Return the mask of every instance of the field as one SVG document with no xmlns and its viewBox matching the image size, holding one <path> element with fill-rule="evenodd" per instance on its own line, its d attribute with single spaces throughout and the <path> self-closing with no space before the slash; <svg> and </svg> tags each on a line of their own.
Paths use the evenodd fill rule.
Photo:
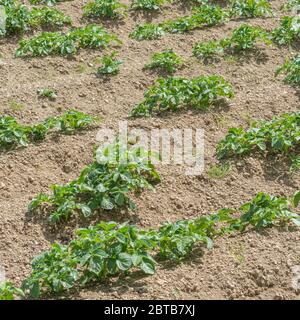
<svg viewBox="0 0 300 320">
<path fill-rule="evenodd" d="M 138 41 L 128 36 L 137 25 L 147 23 L 157 24 L 167 20 L 190 15 L 195 4 L 188 1 L 178 1 L 163 4 L 161 11 L 129 10 L 123 18 L 83 18 L 83 1 L 58 2 L 55 7 L 72 18 L 73 27 L 82 27 L 90 23 L 102 25 L 107 32 L 116 35 L 123 43 L 112 42 L 106 49 L 82 48 L 74 55 L 50 55 L 39 57 L 16 57 L 15 53 L 19 46 L 20 36 L 13 34 L 0 38 L 0 116 L 9 115 L 26 125 L 39 123 L 50 117 L 59 117 L 71 109 L 100 118 L 99 122 L 89 124 L 87 129 L 69 134 L 47 134 L 44 140 L 28 144 L 26 148 L 0 149 L 0 266 L 4 267 L 7 279 L 17 287 L 31 274 L 31 260 L 50 248 L 54 242 L 66 244 L 73 240 L 75 230 L 104 221 L 129 222 L 143 229 L 158 228 L 162 223 L 194 218 L 212 213 L 222 208 L 238 208 L 252 199 L 260 192 L 284 198 L 291 197 L 299 188 L 300 180 L 299 171 L 291 169 L 291 153 L 297 154 L 297 147 L 282 154 L 261 152 L 257 149 L 244 156 L 229 158 L 225 172 L 217 172 L 216 147 L 232 127 L 248 128 L 253 121 L 269 121 L 276 116 L 299 111 L 300 91 L 300 74 L 297 86 L 284 82 L 285 73 L 275 74 L 276 70 L 299 52 L 300 30 L 293 44 L 280 46 L 272 42 L 259 41 L 255 48 L 206 60 L 193 56 L 193 48 L 198 41 L 220 40 L 232 36 L 232 31 L 244 23 L 270 31 L 279 26 L 282 16 L 293 15 L 280 9 L 285 1 L 269 1 L 275 15 L 250 18 L 240 17 L 209 27 L 197 28 L 185 33 L 168 33 L 158 39 Z M 158 264 L 154 275 L 146 275 L 139 271 L 130 272 L 92 282 L 81 288 L 77 286 L 58 294 L 48 292 L 40 298 L 97 299 L 300 299 L 300 287 L 293 282 L 300 264 L 300 230 L 292 225 L 279 223 L 271 228 L 250 228 L 243 232 L 227 233 L 215 239 L 213 248 L 209 250 L 198 245 L 180 262 L 165 260 Z M 123 208 L 103 211 L 86 219 L 76 215 L 57 225 L 49 224 L 45 215 L 28 212 L 28 204 L 41 192 L 48 194 L 52 184 L 65 184 L 78 177 L 83 168 L 92 162 L 97 132 L 102 128 L 118 129 L 119 120 L 127 120 L 130 127 L 146 129 L 201 128 L 205 130 L 205 172 L 198 176 L 186 176 L 184 166 L 158 164 L 156 168 L 161 177 L 161 182 L 155 185 L 155 190 L 144 190 L 138 197 L 135 193 L 131 196 L 138 207 L 134 212 Z M 185 62 L 173 75 L 190 79 L 214 74 L 222 77 L 233 86 L 234 96 L 207 109 L 184 108 L 147 117 L 129 117 L 133 107 L 142 102 L 144 93 L 163 73 L 156 69 L 145 69 L 153 54 L 172 48 Z M 120 70 L 115 76 L 96 74 L 103 56 L 117 51 L 116 58 L 124 62 L 118 66 Z M 55 97 L 50 98 L 36 92 L 47 87 L 53 90 Z M 38 29 L 24 33 L 23 39 L 32 38 L 42 31 Z M 218 5 L 227 8 L 229 1 L 218 1 Z M 60 30 L 66 31 L 71 27 L 63 26 Z M 130 1 L 120 2 L 129 5 Z"/>
</svg>

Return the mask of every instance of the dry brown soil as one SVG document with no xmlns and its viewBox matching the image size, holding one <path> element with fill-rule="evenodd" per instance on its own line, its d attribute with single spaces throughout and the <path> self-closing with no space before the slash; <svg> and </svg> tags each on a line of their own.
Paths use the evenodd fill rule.
<svg viewBox="0 0 300 320">
<path fill-rule="evenodd" d="M 82 50 L 73 58 L 53 57 L 26 59 L 14 58 L 14 53 L 18 45 L 18 38 L 0 39 L 0 113 L 14 116 L 24 123 L 34 123 L 72 108 L 103 117 L 99 127 L 117 129 L 119 120 L 128 120 L 131 127 L 140 128 L 203 128 L 205 132 L 205 170 L 215 161 L 215 146 L 231 126 L 248 126 L 249 119 L 269 119 L 273 116 L 299 110 L 299 92 L 282 82 L 282 77 L 275 77 L 274 72 L 295 49 L 261 45 L 255 52 L 231 59 L 222 59 L 212 64 L 204 64 L 191 57 L 192 46 L 198 40 L 219 39 L 231 34 L 232 29 L 244 22 L 270 29 L 277 26 L 281 14 L 279 8 L 283 1 L 271 1 L 272 6 L 277 13 L 276 17 L 233 21 L 221 26 L 192 32 L 187 34 L 169 34 L 159 40 L 137 42 L 127 37 L 137 23 L 155 22 L 189 13 L 187 6 L 168 5 L 163 12 L 155 15 L 130 14 L 120 22 L 103 22 L 107 29 L 118 35 L 124 44 L 118 48 L 119 56 L 124 62 L 118 75 L 107 80 L 94 76 L 95 58 L 103 56 L 104 52 L 95 50 Z M 148 277 L 139 274 L 112 280 L 71 294 L 68 298 L 82 299 L 300 299 L 300 292 L 292 287 L 293 267 L 300 264 L 300 232 L 274 228 L 260 232 L 254 231 L 216 240 L 213 251 L 197 251 L 186 261 L 178 265 L 167 264 L 160 266 L 154 276 Z M 42 142 L 23 149 L 0 154 L 0 264 L 5 267 L 7 277 L 18 285 L 29 273 L 32 258 L 51 246 L 52 241 L 69 241 L 78 222 L 66 226 L 59 232 L 51 230 L 45 221 L 34 221 L 26 215 L 28 202 L 39 192 L 48 192 L 51 185 L 65 183 L 76 177 L 83 167 L 91 161 L 98 128 L 93 128 L 80 134 L 51 136 Z M 249 200 L 259 191 L 280 195 L 291 195 L 299 188 L 299 174 L 289 174 L 288 163 L 271 158 L 254 155 L 232 163 L 232 171 L 222 179 L 211 179 L 206 172 L 200 176 L 190 177 L 185 175 L 185 166 L 158 166 L 163 179 L 154 192 L 146 191 L 137 199 L 138 211 L 134 213 L 102 214 L 97 219 L 129 220 L 143 227 L 155 227 L 167 220 L 173 221 L 209 213 L 223 207 L 236 207 Z M 140 102 L 147 87 L 158 77 L 157 73 L 143 70 L 144 64 L 150 60 L 151 54 L 171 47 L 188 61 L 186 66 L 175 74 L 180 76 L 193 77 L 209 74 L 219 74 L 233 84 L 235 96 L 226 107 L 217 107 L 205 112 L 186 111 L 157 118 L 128 119 L 129 112 L 136 103 Z M 73 18 L 75 27 L 82 25 L 82 0 L 60 3 L 58 7 Z M 38 99 L 36 92 L 40 88 L 55 88 L 59 97 L 53 102 Z M 12 101 L 21 104 L 19 111 L 12 107 Z"/>
</svg>

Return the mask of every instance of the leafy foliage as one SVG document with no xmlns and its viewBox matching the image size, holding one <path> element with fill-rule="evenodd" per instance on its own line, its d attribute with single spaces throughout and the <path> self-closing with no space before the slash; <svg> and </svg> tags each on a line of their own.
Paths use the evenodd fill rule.
<svg viewBox="0 0 300 320">
<path fill-rule="evenodd" d="M 300 0 L 290 0 L 282 6 L 282 9 L 285 11 L 291 11 L 295 10 L 296 11 L 300 9 Z"/>
<path fill-rule="evenodd" d="M 37 92 L 39 97 L 46 98 L 48 98 L 50 100 L 55 100 L 57 97 L 57 95 L 55 91 L 51 89 L 47 88 L 42 88 L 44 89 L 39 89 Z"/>
<path fill-rule="evenodd" d="M 97 73 L 103 75 L 115 75 L 119 73 L 119 67 L 123 62 L 120 60 L 118 60 L 114 57 L 116 57 L 117 53 L 115 50 L 112 54 L 103 56 L 102 60 L 101 58 L 102 66 L 98 68 Z"/>
<path fill-rule="evenodd" d="M 111 42 L 122 43 L 115 35 L 108 34 L 102 27 L 95 25 L 89 25 L 82 28 L 76 28 L 66 33 L 54 32 L 44 32 L 34 37 L 27 40 L 20 40 L 19 47 L 16 52 L 16 56 L 20 57 L 28 55 L 37 56 L 54 55 L 52 54 L 61 55 L 72 55 L 77 53 L 80 48 L 107 48 Z"/>
<path fill-rule="evenodd" d="M 227 176 L 231 169 L 231 166 L 227 163 L 223 163 L 222 161 L 222 163 L 214 165 L 211 166 L 207 172 L 208 176 L 212 179 L 221 179 Z"/>
<path fill-rule="evenodd" d="M 232 0 L 231 3 L 230 15 L 236 17 L 246 17 L 248 18 L 264 16 L 268 16 L 272 15 L 272 12 L 270 4 L 267 0 Z"/>
<path fill-rule="evenodd" d="M 228 17 L 228 13 L 219 6 L 213 5 L 204 5 L 197 7 L 193 8 L 193 11 L 191 16 L 184 17 L 166 21 L 161 24 L 165 31 L 173 33 L 180 33 L 185 32 L 199 28 L 214 26 L 224 22 Z"/>
<path fill-rule="evenodd" d="M 53 6 L 57 4 L 58 3 L 68 1 L 73 1 L 71 0 L 29 0 L 29 3 L 35 5 L 41 5 L 41 4 L 49 6 Z"/>
<path fill-rule="evenodd" d="M 218 6 L 206 5 L 193 8 L 193 12 L 192 15 L 165 21 L 157 25 L 153 24 L 148 24 L 140 25 L 129 35 L 136 40 L 155 39 L 162 37 L 166 32 L 175 33 L 181 33 L 189 31 L 195 29 L 204 27 L 213 26 L 221 23 L 225 21 L 228 16 L 227 12 Z"/>
<path fill-rule="evenodd" d="M 24 5 L 19 4 L 16 2 L 11 2 L 2 2 L 4 6 L 6 14 L 6 23 L 5 30 L 0 30 L 0 36 L 16 34 L 21 34 L 29 30 L 34 29 L 40 27 L 61 27 L 72 23 L 71 17 L 67 16 L 61 11 L 57 9 L 52 9 L 47 7 L 39 8 L 33 8 L 30 10 Z"/>
<path fill-rule="evenodd" d="M 262 193 L 258 193 L 250 202 L 243 205 L 237 210 L 231 209 L 221 209 L 216 213 L 192 219 L 166 223 L 157 229 L 143 230 L 125 223 L 120 225 L 114 222 L 102 222 L 94 226 L 84 229 L 79 229 L 76 234 L 76 238 L 66 245 L 54 244 L 51 249 L 45 252 L 33 260 L 31 274 L 23 283 L 22 289 L 30 296 L 37 297 L 43 293 L 60 292 L 78 285 L 82 286 L 93 281 L 97 281 L 129 271 L 139 269 L 148 274 L 154 274 L 156 263 L 153 256 L 156 252 L 163 259 L 169 259 L 180 261 L 189 255 L 197 244 L 203 244 L 212 249 L 214 238 L 225 234 L 244 230 L 251 226 L 258 229 L 283 224 L 292 223 L 300 227 L 300 216 L 289 209 L 289 203 L 287 199 L 277 197 Z M 293 202 L 296 206 L 299 202 L 300 196 L 295 194 Z"/>
<path fill-rule="evenodd" d="M 292 60 L 287 60 L 281 67 L 276 70 L 276 74 L 278 75 L 280 73 L 284 72 L 286 75 L 284 82 L 290 84 L 298 86 L 300 86 L 300 55 L 296 55 L 296 56 L 291 59 Z"/>
<path fill-rule="evenodd" d="M 133 0 L 131 4 L 131 8 L 135 10 L 160 10 L 161 6 L 161 5 L 165 3 L 165 0 Z"/>
<path fill-rule="evenodd" d="M 230 128 L 228 133 L 225 138 L 218 143 L 217 148 L 217 156 L 219 159 L 247 154 L 254 150 L 274 152 L 275 153 L 288 153 L 298 146 L 300 139 L 300 115 L 299 111 L 294 113 L 288 113 L 278 117 L 274 117 L 271 121 L 263 121 L 251 124 L 251 126 L 247 131 L 242 128 Z"/>
<path fill-rule="evenodd" d="M 4 29 L 0 29 L 0 36 L 4 36 L 14 34 L 19 34 L 25 32 L 29 29 L 29 25 L 28 25 L 30 18 L 30 14 L 28 9 L 26 6 L 12 2 L 8 1 L 6 2 L 1 2 L 0 4 L 4 3 L 3 4 L 5 9 L 6 16 L 5 31 Z"/>
<path fill-rule="evenodd" d="M 148 23 L 150 24 L 139 25 L 136 27 L 134 31 L 130 33 L 130 37 L 134 39 L 139 41 L 144 40 L 151 40 L 161 38 L 165 33 L 165 32 L 162 26 L 152 24 Z"/>
<path fill-rule="evenodd" d="M 78 178 L 65 185 L 56 185 L 52 186 L 53 195 L 40 194 L 33 200 L 29 206 L 29 210 L 32 211 L 47 204 L 49 205 L 51 214 L 49 220 L 52 222 L 57 222 L 63 219 L 67 219 L 76 211 L 81 212 L 84 217 L 89 217 L 97 210 L 111 210 L 115 208 L 129 207 L 134 210 L 135 206 L 127 194 L 130 192 L 139 192 L 145 188 L 152 189 L 154 183 L 160 180 L 159 176 L 154 167 L 148 160 L 147 154 L 141 149 L 126 150 L 121 144 L 115 143 L 97 151 L 97 155 L 96 160 L 82 171 Z"/>
<path fill-rule="evenodd" d="M 24 292 L 20 289 L 15 287 L 11 282 L 5 282 L 4 284 L 0 285 L 0 301 L 3 300 L 15 300 L 16 297 L 22 297 L 24 296 Z"/>
<path fill-rule="evenodd" d="M 286 16 L 280 19 L 280 26 L 272 31 L 271 36 L 272 40 L 279 45 L 289 45 L 300 38 L 300 17 L 296 16 L 294 17 L 290 17 Z"/>
<path fill-rule="evenodd" d="M 57 9 L 45 7 L 39 8 L 34 7 L 30 12 L 29 25 L 32 27 L 39 27 L 37 26 L 46 27 L 61 27 L 65 25 L 70 25 L 72 22 L 71 17 L 67 16 L 61 11 Z"/>
<path fill-rule="evenodd" d="M 27 146 L 29 142 L 43 140 L 48 132 L 53 129 L 66 133 L 71 133 L 85 128 L 92 122 L 97 120 L 97 118 L 88 115 L 75 110 L 71 110 L 61 116 L 57 117 L 50 117 L 38 124 L 34 125 L 22 125 L 17 122 L 16 119 L 10 116 L 0 116 L 0 148 L 6 148 L 4 149 L 13 148 L 19 146 Z"/>
<path fill-rule="evenodd" d="M 117 0 L 96 0 L 93 2 L 91 2 L 85 5 L 83 9 L 84 11 L 84 15 L 89 17 L 112 18 L 116 18 L 122 16 L 123 12 L 123 10 L 128 7 Z"/>
<path fill-rule="evenodd" d="M 160 53 L 155 53 L 152 57 L 152 61 L 148 64 L 144 65 L 146 69 L 154 69 L 156 68 L 169 73 L 174 73 L 183 64 L 183 60 L 172 50 L 174 49 L 168 49 L 166 50 L 165 50 Z"/>
<path fill-rule="evenodd" d="M 232 36 L 229 38 L 225 38 L 219 41 L 200 42 L 195 45 L 193 49 L 193 55 L 199 58 L 206 59 L 216 54 L 225 53 L 233 53 L 251 49 L 253 49 L 255 45 L 257 40 L 262 40 L 266 43 L 270 43 L 268 35 L 264 30 L 259 27 L 254 27 L 246 24 L 242 24 L 241 26 L 233 30 Z"/>
<path fill-rule="evenodd" d="M 148 116 L 154 113 L 158 114 L 167 111 L 176 111 L 181 106 L 186 106 L 201 109 L 206 109 L 220 97 L 226 97 L 231 98 L 234 94 L 231 85 L 219 76 L 213 75 L 211 76 L 201 76 L 190 80 L 182 77 L 170 77 L 166 79 L 158 79 L 155 85 L 149 88 L 144 94 L 145 100 L 136 106 L 132 111 L 132 116 Z"/>
</svg>

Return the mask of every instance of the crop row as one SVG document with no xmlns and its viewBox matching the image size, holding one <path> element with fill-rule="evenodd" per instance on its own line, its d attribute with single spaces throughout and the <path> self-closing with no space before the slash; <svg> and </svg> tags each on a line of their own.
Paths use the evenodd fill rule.
<svg viewBox="0 0 300 320">
<path fill-rule="evenodd" d="M 249 203 L 245 203 L 239 209 L 222 209 L 215 213 L 189 220 L 180 220 L 173 223 L 167 222 L 157 229 L 144 230 L 126 223 L 120 224 L 113 222 L 103 222 L 91 227 L 77 230 L 75 239 L 66 245 L 55 243 L 51 248 L 35 258 L 32 262 L 32 272 L 24 281 L 21 289 L 17 289 L 9 282 L 5 283 L 0 290 L 0 299 L 13 299 L 17 296 L 36 298 L 46 294 L 57 293 L 80 286 L 84 286 L 91 282 L 95 283 L 109 277 L 115 277 L 123 273 L 128 274 L 129 270 L 139 270 L 150 275 L 154 273 L 158 260 L 161 264 L 166 258 L 179 262 L 191 254 L 196 245 L 204 245 L 211 250 L 213 246 L 213 238 L 238 231 L 242 232 L 251 227 L 258 229 L 292 223 L 296 226 L 300 227 L 300 216 L 292 211 L 289 201 L 285 198 L 272 196 L 259 192 Z M 298 205 L 299 199 L 299 191 L 293 198 L 294 207 Z"/>
<path fill-rule="evenodd" d="M 25 125 L 19 124 L 15 118 L 10 116 L 0 116 L 0 149 L 10 149 L 19 146 L 27 146 L 28 143 L 43 140 L 50 130 L 56 130 L 65 133 L 72 133 L 78 130 L 84 129 L 93 122 L 98 120 L 97 118 L 75 110 L 70 110 L 63 115 L 56 117 L 50 117 L 40 123 L 33 125 Z"/>
</svg>

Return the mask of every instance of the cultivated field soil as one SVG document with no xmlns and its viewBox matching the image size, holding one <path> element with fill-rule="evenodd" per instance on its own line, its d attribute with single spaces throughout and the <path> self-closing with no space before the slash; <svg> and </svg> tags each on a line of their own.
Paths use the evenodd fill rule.
<svg viewBox="0 0 300 320">
<path fill-rule="evenodd" d="M 231 161 L 231 171 L 221 179 L 212 179 L 206 171 L 217 161 L 215 154 L 217 142 L 226 135 L 228 128 L 238 126 L 249 127 L 249 120 L 268 119 L 280 114 L 299 110 L 299 93 L 294 87 L 283 84 L 283 76 L 274 77 L 275 70 L 297 49 L 293 48 L 260 45 L 255 51 L 206 64 L 192 57 L 192 47 L 197 41 L 219 39 L 231 35 L 232 30 L 244 22 L 270 30 L 278 26 L 282 12 L 278 9 L 285 1 L 271 1 L 272 8 L 276 13 L 275 17 L 234 20 L 217 27 L 207 28 L 183 34 L 168 34 L 159 40 L 137 41 L 129 38 L 129 34 L 137 24 L 148 22 L 156 23 L 167 19 L 189 14 L 192 8 L 187 5 L 169 4 L 164 6 L 163 12 L 146 14 L 131 12 L 124 19 L 113 21 L 98 20 L 108 31 L 117 35 L 123 41 L 122 45 L 103 50 L 82 50 L 73 57 L 15 58 L 14 54 L 20 40 L 15 36 L 0 39 L 0 113 L 14 116 L 23 124 L 37 123 L 50 116 L 56 116 L 71 108 L 102 117 L 101 123 L 89 129 L 73 135 L 48 135 L 45 141 L 20 149 L 0 153 L 0 263 L 5 269 L 7 278 L 19 286 L 31 270 L 31 260 L 45 250 L 54 242 L 67 243 L 73 238 L 75 229 L 101 220 L 128 221 L 144 228 L 155 227 L 167 221 L 174 221 L 211 213 L 223 207 L 237 208 L 244 203 L 250 201 L 259 191 L 279 196 L 289 196 L 299 189 L 300 175 L 289 173 L 289 162 L 256 154 Z M 300 291 L 292 287 L 295 266 L 300 265 L 300 231 L 274 227 L 258 231 L 252 230 L 216 239 L 213 250 L 199 248 L 180 264 L 170 263 L 159 264 L 155 275 L 149 276 L 136 272 L 63 294 L 56 298 L 81 299 L 300 299 Z M 117 129 L 120 120 L 128 120 L 129 127 L 146 129 L 159 128 L 202 128 L 205 132 L 205 171 L 200 176 L 186 176 L 186 166 L 157 165 L 163 181 L 152 191 L 147 189 L 138 197 L 133 197 L 139 208 L 134 212 L 106 212 L 95 216 L 92 221 L 85 222 L 76 218 L 58 228 L 50 227 L 46 219 L 34 219 L 27 212 L 27 207 L 32 198 L 40 192 L 49 193 L 51 184 L 64 184 L 77 177 L 81 170 L 91 162 L 97 133 L 102 128 Z M 222 76 L 232 84 L 236 96 L 226 105 L 213 107 L 205 112 L 187 110 L 154 117 L 132 119 L 128 116 L 134 105 L 142 101 L 144 92 L 158 78 L 159 72 L 142 70 L 153 54 L 172 47 L 175 52 L 185 58 L 188 63 L 174 75 L 191 78 L 203 75 L 216 74 Z M 97 58 L 116 49 L 123 63 L 120 67 L 120 73 L 107 79 L 96 76 Z M 74 26 L 84 26 L 89 22 L 82 19 L 84 1 L 77 0 L 57 4 L 58 8 L 73 18 Z M 55 101 L 37 98 L 37 89 L 52 88 L 59 94 Z"/>
</svg>

